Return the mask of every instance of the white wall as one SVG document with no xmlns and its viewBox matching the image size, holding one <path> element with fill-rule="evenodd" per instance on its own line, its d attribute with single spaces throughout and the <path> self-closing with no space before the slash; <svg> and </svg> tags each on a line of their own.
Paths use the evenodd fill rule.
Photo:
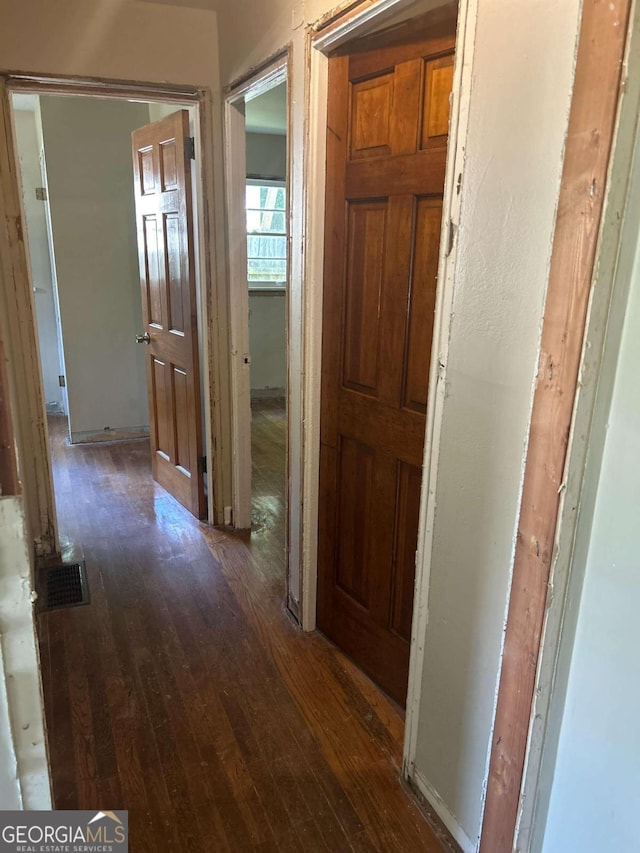
<svg viewBox="0 0 640 853">
<path fill-rule="evenodd" d="M 174 113 L 182 107 L 173 103 L 161 103 L 153 102 L 148 104 L 149 118 L 149 122 L 153 122 L 158 121 Z M 194 134 L 195 107 L 189 107 L 190 125 L 190 133 Z"/>
<path fill-rule="evenodd" d="M 292 0 L 271 0 L 264 2 L 257 0 L 238 0 L 233 4 L 220 0 L 216 0 L 220 37 L 220 73 L 222 85 L 228 84 L 240 77 L 248 70 L 262 63 L 289 42 L 293 26 L 302 27 L 305 22 L 312 22 L 319 14 L 337 5 L 329 0 L 315 0 L 305 3 Z"/>
<path fill-rule="evenodd" d="M 31 596 L 31 567 L 21 499 L 17 497 L 0 497 L 0 652 L 0 809 L 51 809 L 39 666 L 39 656 L 35 634 Z"/>
<path fill-rule="evenodd" d="M 278 292 L 262 293 L 256 290 L 250 291 L 249 302 L 249 328 L 250 350 L 252 361 L 250 375 L 251 390 L 256 397 L 275 389 L 276 394 L 283 394 L 286 386 L 287 352 L 286 327 L 286 290 Z M 247 176 L 287 180 L 287 145 L 286 136 L 261 133 L 246 133 L 246 156 Z"/>
<path fill-rule="evenodd" d="M 72 97 L 42 96 L 40 103 L 47 171 L 50 210 L 65 360 L 71 440 L 78 441 L 110 428 L 114 430 L 138 430 L 148 426 L 148 409 L 143 348 L 135 343 L 135 334 L 143 330 L 134 209 L 131 146 L 131 131 L 149 122 L 148 105 L 121 101 Z"/>
<path fill-rule="evenodd" d="M 580 3 L 570 0 L 559 3 L 535 2 L 517 6 L 498 0 L 479 0 L 469 124 L 467 132 L 452 311 L 435 494 L 427 625 L 415 767 L 434 799 L 442 801 L 473 847 L 479 836 L 517 526 L 523 470 L 564 147 L 569 112 Z"/>
<path fill-rule="evenodd" d="M 17 775 L 17 765 L 9 715 L 9 707 L 6 687 L 4 659 L 0 656 L 0 670 L 1 674 L 0 681 L 0 809 L 6 810 L 22 808 L 21 792 Z"/>
<path fill-rule="evenodd" d="M 1 27 L 0 32 L 0 53 L 2 68 L 36 74 L 66 75 L 120 80 L 180 84 L 210 87 L 215 91 L 219 85 L 216 15 L 213 11 L 168 4 L 164 5 L 134 0 L 58 0 L 54 5 L 48 0 L 31 0 L 27 3 L 16 3 L 11 0 L 0 0 Z"/>
<path fill-rule="evenodd" d="M 640 633 L 638 617 L 640 603 L 640 397 L 638 393 L 638 364 L 640 360 L 640 265 L 637 253 L 619 354 L 589 546 L 552 789 L 543 847 L 544 853 L 563 853 L 568 850 L 593 853 L 605 850 L 637 850 L 640 845 L 638 818 L 640 811 L 640 729 L 637 722 L 640 705 Z"/>
<path fill-rule="evenodd" d="M 247 176 L 269 178 L 285 180 L 287 171 L 287 149 L 286 136 L 271 134 L 247 132 L 246 137 L 246 152 Z"/>
<path fill-rule="evenodd" d="M 35 190 L 43 185 L 36 117 L 34 110 L 14 110 L 14 117 L 17 147 L 19 157 L 31 272 L 34 289 L 40 356 L 46 405 L 49 411 L 64 411 L 62 390 L 57 377 L 64 372 L 60 366 L 58 354 L 58 338 L 46 219 L 46 203 L 36 199 Z"/>
<path fill-rule="evenodd" d="M 251 291 L 249 298 L 249 329 L 251 360 L 251 391 L 254 396 L 264 396 L 271 392 L 277 395 L 283 395 L 286 384 L 286 294 L 282 292 L 267 292 Z"/>
</svg>

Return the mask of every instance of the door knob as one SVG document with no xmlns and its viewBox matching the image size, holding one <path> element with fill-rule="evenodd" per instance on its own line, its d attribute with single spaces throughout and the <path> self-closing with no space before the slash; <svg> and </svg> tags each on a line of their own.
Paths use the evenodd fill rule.
<svg viewBox="0 0 640 853">
<path fill-rule="evenodd" d="M 141 343 L 150 344 L 151 340 L 150 336 L 148 332 L 144 332 L 143 334 L 136 334 L 136 343 L 140 344 Z"/>
</svg>

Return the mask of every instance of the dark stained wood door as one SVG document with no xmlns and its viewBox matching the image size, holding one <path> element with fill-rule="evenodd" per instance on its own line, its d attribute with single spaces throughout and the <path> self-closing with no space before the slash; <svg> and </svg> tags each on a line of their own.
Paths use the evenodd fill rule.
<svg viewBox="0 0 640 853">
<path fill-rule="evenodd" d="M 320 480 L 318 626 L 393 697 L 404 705 L 406 698 L 427 395 L 433 325 L 456 20 L 447 14 L 372 37 L 350 53 L 330 57 L 324 285 Z"/>
<path fill-rule="evenodd" d="M 153 477 L 199 519 L 207 514 L 204 490 L 200 387 L 190 157 L 186 145 L 189 134 L 188 111 L 182 110 L 137 130 L 132 134 L 137 232 L 144 331 L 150 337 L 147 346 L 147 372 Z"/>
</svg>

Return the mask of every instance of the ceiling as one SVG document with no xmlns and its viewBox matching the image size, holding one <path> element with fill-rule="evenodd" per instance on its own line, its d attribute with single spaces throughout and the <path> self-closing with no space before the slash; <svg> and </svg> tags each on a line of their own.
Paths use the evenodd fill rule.
<svg viewBox="0 0 640 853">
<path fill-rule="evenodd" d="M 286 83 L 282 83 L 253 99 L 246 102 L 245 108 L 246 132 L 280 135 L 285 135 L 287 127 L 287 98 Z"/>
</svg>

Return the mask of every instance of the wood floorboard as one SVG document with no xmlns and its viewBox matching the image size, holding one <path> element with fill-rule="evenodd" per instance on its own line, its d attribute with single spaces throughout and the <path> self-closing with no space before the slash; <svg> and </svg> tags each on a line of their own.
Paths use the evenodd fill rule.
<svg viewBox="0 0 640 853">
<path fill-rule="evenodd" d="M 87 606 L 41 614 L 38 625 L 55 803 L 57 808 L 129 809 L 131 851 L 302 851 L 310 853 L 440 851 L 441 846 L 400 779 L 404 713 L 321 635 L 304 635 L 284 610 L 284 458 L 286 419 L 282 400 L 263 400 L 253 405 L 253 528 L 250 536 L 207 527 L 199 522 L 151 479 L 148 441 L 67 445 L 64 418 L 50 418 L 56 500 L 65 559 L 85 558 L 92 600 Z"/>
</svg>

